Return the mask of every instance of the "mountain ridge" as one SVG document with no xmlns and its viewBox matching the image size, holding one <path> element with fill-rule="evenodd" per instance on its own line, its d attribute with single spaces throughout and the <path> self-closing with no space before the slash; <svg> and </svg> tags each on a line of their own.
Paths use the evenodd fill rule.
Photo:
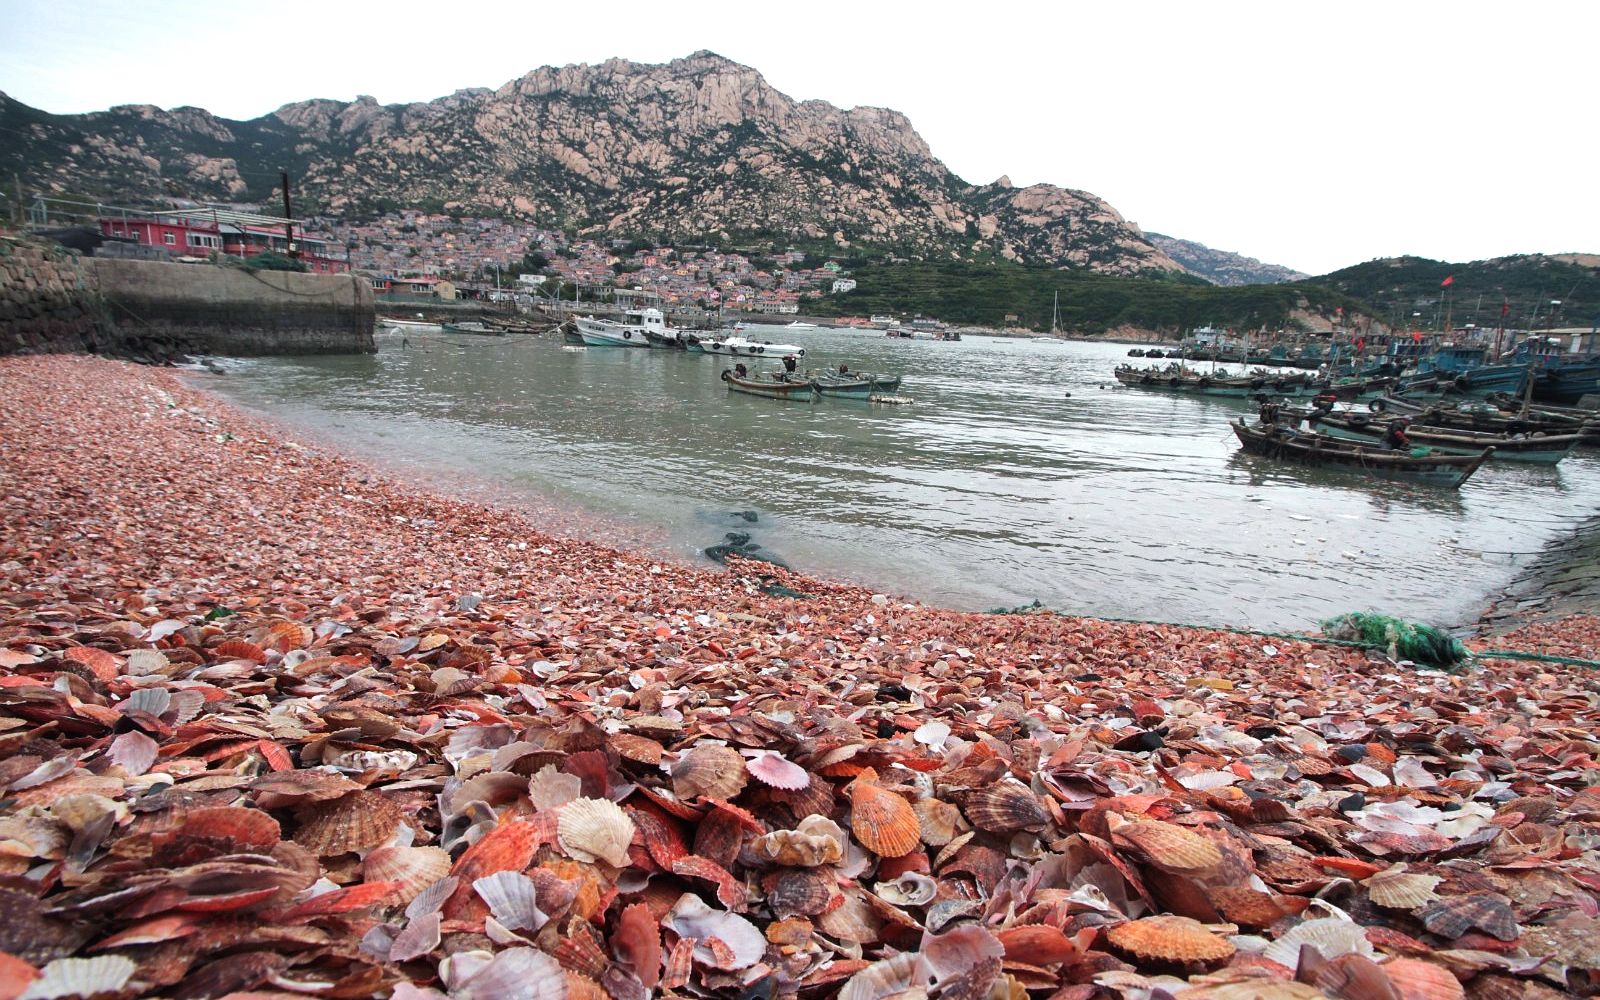
<svg viewBox="0 0 1600 1000">
<path fill-rule="evenodd" d="M 585 234 L 633 235 L 665 239 L 762 237 L 917 258 L 996 260 L 1125 274 L 1177 271 L 1180 267 L 1105 201 L 1087 192 L 1051 185 L 971 184 L 953 174 L 934 154 L 903 113 L 866 104 L 843 110 L 821 100 L 795 101 L 770 86 L 758 71 L 704 50 L 666 64 L 650 65 L 623 60 L 539 68 L 494 88 L 466 88 L 432 101 L 380 106 L 372 97 L 295 101 L 247 122 L 220 118 L 202 109 L 125 105 L 81 115 L 51 115 L 0 94 L 0 127 L 21 140 L 0 151 L 0 168 L 47 192 L 109 199 L 271 201 L 280 167 L 291 172 L 301 210 L 355 216 L 406 207 L 523 218 Z"/>
</svg>

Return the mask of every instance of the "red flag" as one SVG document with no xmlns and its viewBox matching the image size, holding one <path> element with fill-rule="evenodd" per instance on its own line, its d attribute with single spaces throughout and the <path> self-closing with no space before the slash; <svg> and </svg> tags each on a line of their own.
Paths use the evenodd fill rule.
<svg viewBox="0 0 1600 1000">
<path fill-rule="evenodd" d="M 1422 340 L 1422 334 L 1418 331 L 1413 331 L 1411 335 L 1413 341 L 1420 343 Z"/>
<path fill-rule="evenodd" d="M 1509 300 L 1503 300 L 1501 312 L 1501 316 L 1504 317 L 1509 313 Z"/>
<path fill-rule="evenodd" d="M 1364 350 L 1365 344 L 1365 340 L 1363 336 L 1357 340 L 1355 347 L 1357 352 Z"/>
<path fill-rule="evenodd" d="M 1454 279 L 1453 274 L 1445 278 L 1441 283 L 1441 287 L 1446 287 L 1452 285 Z"/>
<path fill-rule="evenodd" d="M 1336 316 L 1343 316 L 1343 307 L 1336 307 Z"/>
</svg>

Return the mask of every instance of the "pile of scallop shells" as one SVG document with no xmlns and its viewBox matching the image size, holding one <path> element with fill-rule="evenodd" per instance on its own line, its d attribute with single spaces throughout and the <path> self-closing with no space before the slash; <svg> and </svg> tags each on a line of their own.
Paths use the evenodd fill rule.
<svg viewBox="0 0 1600 1000">
<path fill-rule="evenodd" d="M 268 438 L 265 427 L 165 388 L 188 416 L 113 421 L 155 375 L 77 360 L 0 364 L 0 459 L 8 516 L 0 564 L 0 997 L 644 998 L 649 996 L 1194 1000 L 1536 998 L 1600 994 L 1600 684 L 1583 670 L 1491 660 L 1460 674 L 1429 673 L 1350 650 L 1211 632 L 1040 615 L 990 616 L 932 610 L 746 563 L 716 575 L 538 535 L 514 514 L 420 495 Z M 56 366 L 54 391 L 6 376 Z M 354 497 L 333 517 L 317 497 Z M 809 599 L 764 596 L 773 581 Z M 1578 630 L 1561 648 L 1593 654 Z"/>
</svg>

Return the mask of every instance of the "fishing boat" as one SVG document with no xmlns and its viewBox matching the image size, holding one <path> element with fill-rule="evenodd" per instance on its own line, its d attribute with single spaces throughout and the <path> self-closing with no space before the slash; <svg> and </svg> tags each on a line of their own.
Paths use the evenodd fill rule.
<svg viewBox="0 0 1600 1000">
<path fill-rule="evenodd" d="M 402 332 L 431 332 L 441 329 L 441 322 L 422 320 L 420 316 L 416 319 L 406 319 L 391 317 L 379 317 L 378 322 L 386 327 L 392 328 Z"/>
<path fill-rule="evenodd" d="M 1487 348 L 1472 346 L 1445 346 L 1418 361 L 1414 370 L 1402 376 L 1399 383 L 1399 391 L 1409 393 L 1448 393 L 1481 397 L 1503 392 L 1515 396 L 1522 395 L 1531 376 L 1529 363 L 1491 365 L 1485 362 Z"/>
<path fill-rule="evenodd" d="M 786 328 L 795 329 L 821 329 L 817 324 L 795 320 L 788 324 Z"/>
<path fill-rule="evenodd" d="M 1486 447 L 1474 456 L 1436 454 L 1423 449 L 1424 454 L 1380 449 L 1342 440 L 1318 433 L 1301 431 L 1279 425 L 1249 426 L 1241 418 L 1230 425 L 1244 450 L 1273 459 L 1308 465 L 1353 469 L 1371 476 L 1412 480 L 1458 489 L 1494 452 L 1494 447 Z"/>
<path fill-rule="evenodd" d="M 1405 416 L 1421 425 L 1510 436 L 1535 433 L 1554 434 L 1578 434 L 1586 439 L 1600 432 L 1600 415 L 1590 411 L 1566 411 L 1544 407 L 1522 407 L 1512 400 L 1470 400 L 1451 405 L 1392 396 L 1384 396 L 1369 401 L 1366 405 L 1371 413 Z"/>
<path fill-rule="evenodd" d="M 480 335 L 487 336 L 504 336 L 507 332 L 503 329 L 496 328 L 477 321 L 465 321 L 461 322 L 449 322 L 441 324 L 441 329 L 447 333 Z"/>
<path fill-rule="evenodd" d="M 652 308 L 626 312 L 622 322 L 591 317 L 576 317 L 577 330 L 586 346 L 648 348 L 652 346 L 652 335 L 664 342 L 670 339 L 676 342 L 677 332 L 666 325 L 664 316 L 660 310 Z"/>
<path fill-rule="evenodd" d="M 744 357 L 782 357 L 789 354 L 802 359 L 807 352 L 804 348 L 793 345 L 754 341 L 741 337 L 732 336 L 720 339 L 701 339 L 698 344 L 689 345 L 691 351 L 695 350 L 710 354 Z"/>
<path fill-rule="evenodd" d="M 823 372 L 809 376 L 816 386 L 821 395 L 857 398 L 869 398 L 873 395 L 897 391 L 901 384 L 901 377 L 858 372 L 841 375 L 835 372 Z"/>
<path fill-rule="evenodd" d="M 817 386 L 808 378 L 790 380 L 782 375 L 772 374 L 742 377 L 729 369 L 724 369 L 720 376 L 731 391 L 778 399 L 814 402 L 818 396 Z"/>
<path fill-rule="evenodd" d="M 1492 448 L 1495 461 L 1510 461 L 1539 464 L 1556 464 L 1568 455 L 1581 439 L 1581 434 L 1542 434 L 1510 436 L 1429 426 L 1413 423 L 1406 428 L 1406 434 L 1414 443 L 1444 454 L 1472 456 L 1479 454 L 1486 448 Z M 1400 417 L 1378 418 L 1357 412 L 1309 417 L 1314 428 L 1335 438 L 1365 443 L 1378 443 L 1384 438 L 1389 422 Z"/>
</svg>

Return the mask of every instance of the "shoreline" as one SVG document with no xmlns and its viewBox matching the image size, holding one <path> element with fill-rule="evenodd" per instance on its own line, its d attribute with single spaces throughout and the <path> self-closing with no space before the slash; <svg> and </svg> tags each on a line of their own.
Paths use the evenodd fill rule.
<svg viewBox="0 0 1600 1000">
<path fill-rule="evenodd" d="M 1593 672 L 1514 660 L 1485 661 L 1459 674 L 1414 670 L 1362 650 L 1221 631 L 1044 615 L 945 611 L 739 559 L 725 571 L 687 567 L 548 532 L 531 513 L 457 497 L 328 449 L 166 371 L 86 356 L 0 358 L 0 496 L 0 674 L 7 746 L 10 893 L 38 929 L 15 940 L 5 973 L 25 982 L 65 955 L 105 955 L 139 991 L 207 995 L 260 988 L 295 955 L 295 980 L 358 983 L 363 994 L 440 985 L 439 959 L 472 952 L 592 991 L 601 978 L 649 976 L 676 942 L 710 919 L 741 948 L 666 965 L 675 985 L 730 997 L 749 985 L 712 962 L 772 978 L 775 992 L 830 992 L 917 944 L 933 913 L 919 877 L 975 902 L 948 919 L 967 947 L 1035 949 L 1024 962 L 970 973 L 1050 992 L 1112 968 L 1181 989 L 1169 963 L 1123 946 L 1106 930 L 1148 912 L 1194 919 L 1229 974 L 1260 975 L 1268 960 L 1205 928 L 1271 910 L 1251 928 L 1298 951 L 1288 920 L 1342 874 L 1349 920 L 1383 926 L 1358 883 L 1402 858 L 1441 873 L 1441 898 L 1486 891 L 1508 849 L 1587 830 L 1600 719 Z M 544 921 L 507 929 L 469 887 L 499 873 L 531 883 Z M 1256 878 L 1250 899 L 1209 902 L 1195 865 L 1174 872 L 1165 851 L 1233 865 L 1229 885 Z M 817 869 L 790 851 L 834 850 L 815 913 L 788 913 L 783 879 L 811 883 Z M 1503 640 L 1594 652 L 1595 629 L 1531 624 Z M 1511 895 L 1510 916 L 1536 937 L 1546 896 Z M 761 861 L 756 841 L 778 847 L 802 821 L 827 832 Z M 79 809 L 99 810 L 91 834 L 45 838 Z M 574 936 L 594 940 L 596 963 L 558 965 Z M 454 872 L 431 909 L 406 916 L 405 902 Z M 1074 872 L 1096 889 L 1081 906 L 1056 906 Z M 230 896 L 193 882 L 227 857 Z M 1535 975 L 1534 964 L 1469 969 L 1467 978 Z M 1431 949 L 1472 944 L 1407 924 Z M 428 866 L 412 890 L 399 879 L 399 858 Z M 182 932 L 153 948 L 145 940 L 169 918 Z M 205 897 L 185 912 L 163 915 L 188 893 Z"/>
</svg>

